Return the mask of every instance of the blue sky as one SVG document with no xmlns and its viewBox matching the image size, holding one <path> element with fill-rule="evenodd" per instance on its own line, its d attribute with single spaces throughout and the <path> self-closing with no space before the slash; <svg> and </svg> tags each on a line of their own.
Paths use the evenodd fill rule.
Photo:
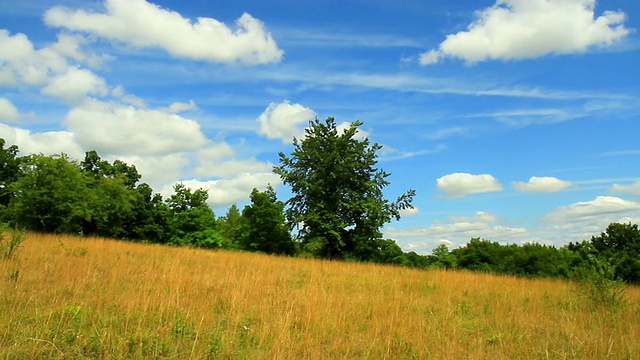
<svg viewBox="0 0 640 360">
<path fill-rule="evenodd" d="M 250 190 L 272 184 L 284 200 L 290 194 L 271 171 L 280 151 L 290 153 L 292 136 L 299 136 L 310 119 L 333 116 L 340 124 L 362 119 L 361 134 L 382 145 L 379 165 L 391 174 L 387 195 L 391 199 L 411 188 L 416 190 L 415 209 L 383 230 L 405 249 L 427 254 L 440 243 L 456 248 L 475 236 L 505 243 L 539 242 L 559 246 L 597 234 L 613 221 L 640 223 L 640 13 L 640 3 L 634 0 L 607 1 L 577 0 L 427 1 L 267 1 L 23 0 L 18 2 L 0 1 L 0 137 L 20 147 L 22 153 L 66 153 L 77 160 L 93 148 L 109 161 L 118 158 L 135 165 L 156 191 L 168 194 L 176 181 L 210 190 L 210 205 L 222 216 L 231 203 L 246 204 Z"/>
</svg>

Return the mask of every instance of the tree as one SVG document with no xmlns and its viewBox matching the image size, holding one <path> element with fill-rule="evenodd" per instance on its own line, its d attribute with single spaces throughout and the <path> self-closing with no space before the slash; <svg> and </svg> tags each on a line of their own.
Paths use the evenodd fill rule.
<svg viewBox="0 0 640 360">
<path fill-rule="evenodd" d="M 590 243 L 572 244 L 573 249 L 586 253 L 591 253 L 600 259 L 608 261 L 613 267 L 615 275 L 618 279 L 636 283 L 640 283 L 640 230 L 637 224 L 626 223 L 612 223 L 598 236 L 593 236 Z"/>
<path fill-rule="evenodd" d="M 314 255 L 329 258 L 353 258 L 359 260 L 371 260 L 375 258 L 379 249 L 376 242 L 382 238 L 381 227 L 392 220 L 400 218 L 400 210 L 410 208 L 416 191 L 410 190 L 392 203 L 383 197 L 383 188 L 390 184 L 386 179 L 390 174 L 377 168 L 377 152 L 383 147 L 378 144 L 371 144 L 367 138 L 358 139 L 358 129 L 363 123 L 355 120 L 344 132 L 339 130 L 334 118 L 330 117 L 323 122 L 316 118 L 305 131 L 306 135 L 301 141 L 294 138 L 293 144 L 295 148 L 290 157 L 280 152 L 280 165 L 273 169 L 279 175 L 284 183 L 290 185 L 294 196 L 287 201 L 287 217 L 290 225 L 298 228 L 300 237 L 305 248 Z"/>
<path fill-rule="evenodd" d="M 13 182 L 17 181 L 20 176 L 21 172 L 20 164 L 21 158 L 17 156 L 18 148 L 15 144 L 5 149 L 5 140 L 0 137 L 0 220 L 2 220 L 2 211 L 10 202 L 12 195 L 9 186 Z"/>
<path fill-rule="evenodd" d="M 171 211 L 168 205 L 164 203 L 161 195 L 153 192 L 153 189 L 146 183 L 142 183 L 136 187 L 132 201 L 132 215 L 124 225 L 126 236 L 127 238 L 141 240 L 158 243 L 167 243 L 170 241 L 171 233 L 170 225 Z"/>
<path fill-rule="evenodd" d="M 438 267 L 450 269 L 456 267 L 456 259 L 454 255 L 450 251 L 446 244 L 440 244 L 432 250 L 432 255 L 435 260 L 434 266 Z"/>
<path fill-rule="evenodd" d="M 7 214 L 12 224 L 16 226 L 38 231 L 62 233 L 83 233 L 83 223 L 90 222 L 92 217 L 91 194 L 87 185 L 87 179 L 80 169 L 77 163 L 71 161 L 64 155 L 57 156 L 31 155 L 23 159 L 21 166 L 22 177 L 10 185 L 10 190 L 16 195 L 12 197 L 7 210 Z"/>
<path fill-rule="evenodd" d="M 129 165 L 122 161 L 117 159 L 111 165 L 108 161 L 102 160 L 95 150 L 85 152 L 85 159 L 80 164 L 80 166 L 84 172 L 91 174 L 96 178 L 108 178 L 119 179 L 128 187 L 133 189 L 138 181 L 140 180 L 141 176 L 134 165 Z"/>
<path fill-rule="evenodd" d="M 170 243 L 176 245 L 187 245 L 196 247 L 213 248 L 217 248 L 225 246 L 225 239 L 220 235 L 216 229 L 216 220 L 213 211 L 206 202 L 208 199 L 208 195 L 207 191 L 200 189 L 193 191 L 181 183 L 174 186 L 174 193 L 165 201 L 171 210 L 170 225 L 171 232 Z"/>
<path fill-rule="evenodd" d="M 237 205 L 233 203 L 229 208 L 226 215 L 218 218 L 218 227 L 221 234 L 223 236 L 227 239 L 232 246 L 239 246 L 240 240 L 240 230 L 243 224 L 244 219 Z"/>
<path fill-rule="evenodd" d="M 287 226 L 284 211 L 285 204 L 281 201 L 278 201 L 274 190 L 270 185 L 266 190 L 261 192 L 256 189 L 253 190 L 250 196 L 251 204 L 246 206 L 243 210 L 242 215 L 243 221 L 240 242 L 244 249 L 272 254 L 289 255 L 294 255 L 296 251 L 296 245 L 292 238 Z"/>
</svg>

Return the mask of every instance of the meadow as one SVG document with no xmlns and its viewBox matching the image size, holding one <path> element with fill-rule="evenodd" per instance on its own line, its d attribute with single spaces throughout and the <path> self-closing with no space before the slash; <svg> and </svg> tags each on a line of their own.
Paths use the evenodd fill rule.
<svg viewBox="0 0 640 360">
<path fill-rule="evenodd" d="M 65 359 L 462 359 L 640 359 L 640 288 L 628 287 L 621 302 L 614 307 L 605 307 L 585 296 L 579 285 L 562 280 L 528 279 L 458 271 L 424 270 L 379 265 L 269 256 L 259 254 L 170 247 L 110 240 L 30 233 L 9 259 L 0 259 L 0 359 L 60 358 Z"/>
</svg>

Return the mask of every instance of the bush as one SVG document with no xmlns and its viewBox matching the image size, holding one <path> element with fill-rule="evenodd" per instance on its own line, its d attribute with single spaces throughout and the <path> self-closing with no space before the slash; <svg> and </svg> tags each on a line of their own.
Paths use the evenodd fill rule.
<svg viewBox="0 0 640 360">
<path fill-rule="evenodd" d="M 606 261 L 600 260 L 593 255 L 589 254 L 587 261 L 584 267 L 577 271 L 576 276 L 579 286 L 579 294 L 583 296 L 593 307 L 603 307 L 609 310 L 620 307 L 623 303 L 623 299 L 626 288 L 625 282 L 615 277 L 615 267 Z"/>
</svg>

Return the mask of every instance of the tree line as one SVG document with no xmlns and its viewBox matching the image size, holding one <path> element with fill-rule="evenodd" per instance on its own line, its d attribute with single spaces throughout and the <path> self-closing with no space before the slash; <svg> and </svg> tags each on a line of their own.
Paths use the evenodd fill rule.
<svg viewBox="0 0 640 360">
<path fill-rule="evenodd" d="M 6 146 L 5 140 L 0 138 L 0 222 L 17 228 L 35 231 L 107 237 L 172 245 L 251 251 L 273 254 L 383 263 L 423 268 L 438 267 L 524 276 L 572 278 L 585 268 L 605 267 L 612 270 L 616 278 L 631 282 L 640 282 L 640 232 L 635 224 L 612 224 L 600 235 L 559 248 L 534 243 L 506 245 L 478 238 L 472 239 L 464 246 L 450 251 L 445 244 L 437 247 L 430 256 L 403 251 L 393 239 L 384 239 L 381 229 L 384 224 L 400 218 L 401 210 L 411 208 L 415 191 L 409 190 L 392 201 L 385 199 L 383 192 L 390 174 L 377 167 L 377 152 L 383 146 L 370 143 L 368 138 L 359 136 L 360 121 L 341 130 L 332 117 L 324 121 L 312 120 L 302 139 L 293 139 L 294 151 L 290 154 L 279 153 L 281 163 L 273 169 L 291 189 L 293 196 L 286 201 L 280 201 L 271 185 L 262 192 L 255 188 L 250 195 L 250 203 L 242 209 L 233 204 L 225 215 L 217 217 L 207 202 L 209 195 L 203 188 L 194 190 L 177 183 L 171 195 L 164 198 L 143 181 L 135 166 L 116 159 L 111 163 L 102 159 L 96 151 L 88 151 L 81 162 L 62 154 L 54 155 L 32 154 L 20 157 L 17 145 Z"/>
</svg>

